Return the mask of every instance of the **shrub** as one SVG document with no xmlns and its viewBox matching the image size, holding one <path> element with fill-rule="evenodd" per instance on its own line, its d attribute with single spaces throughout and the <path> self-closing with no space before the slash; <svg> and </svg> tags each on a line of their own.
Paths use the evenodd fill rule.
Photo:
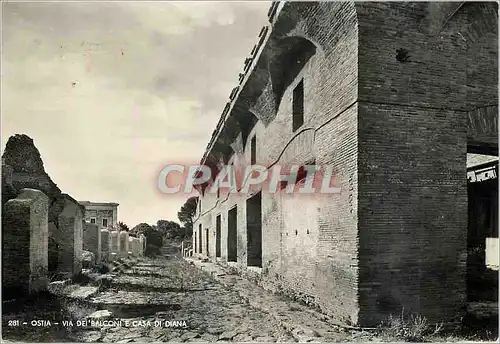
<svg viewBox="0 0 500 344">
<path fill-rule="evenodd" d="M 388 320 L 379 327 L 379 335 L 385 340 L 391 341 L 396 340 L 403 340 L 407 342 L 421 342 L 425 340 L 425 337 L 435 335 L 441 331 L 442 327 L 441 325 L 436 325 L 433 327 L 427 322 L 426 318 L 419 315 L 412 315 L 406 320 L 402 314 L 398 317 L 391 315 L 389 316 Z"/>
</svg>

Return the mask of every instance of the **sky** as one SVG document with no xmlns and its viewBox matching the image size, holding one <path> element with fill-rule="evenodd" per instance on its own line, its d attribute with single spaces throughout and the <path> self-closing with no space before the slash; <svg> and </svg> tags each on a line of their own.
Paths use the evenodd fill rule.
<svg viewBox="0 0 500 344">
<path fill-rule="evenodd" d="M 11 2 L 2 4 L 2 101 L 1 105 L 2 133 L 2 151 L 10 135 L 25 134 L 31 137 L 41 154 L 46 172 L 62 191 L 81 201 L 118 202 L 118 220 L 132 227 L 142 222 L 154 224 L 161 219 L 177 221 L 177 213 L 188 195 L 164 195 L 157 188 L 157 179 L 160 169 L 169 164 L 198 164 L 232 90 L 238 83 L 238 77 L 262 27 L 267 24 L 267 13 L 271 2 L 118 2 L 88 3 L 80 2 Z"/>
</svg>

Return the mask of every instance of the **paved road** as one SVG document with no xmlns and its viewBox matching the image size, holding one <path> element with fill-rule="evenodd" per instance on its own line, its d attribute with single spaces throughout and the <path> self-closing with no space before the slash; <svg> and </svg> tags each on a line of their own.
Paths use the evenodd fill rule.
<svg viewBox="0 0 500 344">
<path fill-rule="evenodd" d="M 321 313 L 300 304 L 266 292 L 252 282 L 230 272 L 213 263 L 196 260 L 186 261 L 178 255 L 168 251 L 161 258 L 155 259 L 144 258 L 116 263 L 109 274 L 89 272 L 75 284 L 53 283 L 50 289 L 51 293 L 31 304 L 23 304 L 14 312 L 3 314 L 3 339 L 18 340 L 29 342 L 110 342 L 117 343 L 140 342 L 312 342 L 367 341 L 377 340 L 371 332 L 344 329 L 337 326 Z M 7 327 L 8 321 L 17 319 L 29 321 L 33 319 L 50 319 L 53 323 L 49 326 L 31 326 Z M 63 323 L 71 320 L 73 324 Z"/>
<path fill-rule="evenodd" d="M 81 308 L 88 307 L 84 312 L 77 308 L 77 312 L 87 315 L 98 309 L 108 309 L 112 314 L 112 320 L 120 321 L 120 326 L 109 326 L 101 328 L 96 326 L 84 328 L 75 326 L 71 338 L 78 341 L 93 342 L 97 341 L 108 342 L 214 342 L 218 341 L 259 342 L 303 342 L 312 341 L 319 342 L 345 339 L 352 336 L 311 315 L 310 310 L 297 304 L 293 305 L 289 302 L 268 294 L 252 283 L 238 276 L 225 274 L 214 265 L 204 264 L 204 270 L 200 269 L 200 263 L 193 264 L 175 255 L 154 260 L 146 259 L 121 266 L 121 272 L 107 281 L 106 286 L 96 293 L 87 297 Z M 293 317 L 288 313 L 295 313 Z"/>
</svg>

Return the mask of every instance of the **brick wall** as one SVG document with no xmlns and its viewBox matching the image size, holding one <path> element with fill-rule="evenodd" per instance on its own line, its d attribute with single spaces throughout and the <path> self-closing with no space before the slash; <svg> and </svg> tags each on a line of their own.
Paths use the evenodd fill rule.
<svg viewBox="0 0 500 344">
<path fill-rule="evenodd" d="M 245 161 L 250 162 L 250 140 L 255 134 L 257 146 L 257 164 L 279 164 L 304 163 L 315 157 L 318 163 L 334 164 L 340 172 L 339 182 L 347 189 L 356 183 L 356 135 L 357 129 L 356 108 L 351 105 L 357 98 L 357 44 L 354 7 L 350 4 L 332 3 L 328 5 L 320 3 L 289 3 L 283 13 L 300 12 L 299 25 L 286 27 L 286 20 L 278 20 L 275 37 L 270 38 L 276 41 L 290 32 L 298 32 L 316 44 L 316 54 L 309 59 L 302 69 L 286 86 L 278 106 L 273 105 L 277 100 L 271 78 L 252 108 L 254 115 L 266 121 L 259 121 L 250 130 L 242 152 Z M 357 254 L 356 227 L 356 205 L 347 194 L 331 196 L 326 199 L 315 197 L 299 196 L 287 203 L 286 196 L 262 192 L 262 284 L 269 289 L 281 289 L 305 299 L 324 304 L 326 309 L 352 322 L 351 317 L 356 315 L 356 270 L 352 266 Z M 205 228 L 209 228 L 210 253 L 215 255 L 215 223 L 217 215 L 221 215 L 222 259 L 227 260 L 227 211 L 237 205 L 237 263 L 240 268 L 247 268 L 247 211 L 246 200 L 253 195 L 228 195 L 222 193 L 218 203 L 215 194 L 206 194 L 202 199 L 202 215 L 193 225 L 197 236 L 199 223 L 203 224 L 202 243 L 204 257 L 206 244 Z M 304 79 L 305 96 L 304 126 L 293 134 L 291 118 L 293 88 Z M 321 25 L 331 25 L 331 17 L 338 18 L 337 27 L 348 26 L 341 30 L 321 31 Z M 302 204 L 301 212 L 289 210 Z M 269 111 L 274 108 L 276 112 L 270 116 Z M 336 286 L 335 290 L 331 288 L 333 282 Z"/>
<path fill-rule="evenodd" d="M 82 267 L 83 232 L 83 215 L 80 204 L 69 196 L 64 194 L 63 193 L 64 207 L 58 218 L 58 233 L 54 233 L 59 246 L 59 253 L 58 272 L 66 276 L 71 277 L 76 275 L 81 271 Z"/>
<path fill-rule="evenodd" d="M 424 315 L 430 321 L 459 321 L 465 302 L 465 279 L 467 215 L 466 160 L 467 147 L 468 111 L 497 103 L 497 23 L 480 39 L 470 42 L 476 21 L 487 22 L 478 10 L 481 4 L 468 4 L 462 8 L 448 21 L 441 20 L 433 5 L 428 3 L 362 3 L 357 6 L 359 25 L 359 179 L 358 183 L 360 252 L 359 257 L 360 323 L 372 325 L 378 323 L 390 314 L 413 313 Z M 475 131 L 475 140 L 491 143 L 491 137 L 498 135 L 497 128 L 490 126 L 494 133 Z M 440 22 L 442 28 L 436 36 L 430 36 L 428 21 Z M 406 49 L 410 58 L 404 64 L 396 59 L 397 49 Z"/>
<path fill-rule="evenodd" d="M 47 277 L 48 263 L 48 197 L 39 190 L 29 189 L 22 189 L 17 197 L 8 201 L 5 205 L 2 221 L 2 289 L 4 298 L 19 297 L 24 293 L 31 293 L 46 289 L 48 281 Z"/>
<path fill-rule="evenodd" d="M 400 314 L 403 307 L 408 312 L 420 313 L 432 320 L 452 320 L 464 304 L 466 219 L 467 213 L 466 174 L 467 132 L 473 133 L 474 140 L 498 147 L 496 125 L 477 127 L 486 115 L 492 124 L 494 111 L 480 109 L 497 106 L 497 29 L 490 27 L 491 8 L 483 4 L 465 4 L 449 21 L 446 13 L 455 11 L 449 6 L 435 6 L 430 3 L 285 2 L 248 81 L 242 88 L 231 116 L 241 119 L 252 115 L 258 119 L 251 128 L 239 128 L 249 135 L 242 148 L 244 160 L 250 161 L 250 141 L 255 134 L 257 146 L 257 165 L 304 163 L 314 157 L 317 165 L 328 165 L 334 169 L 336 186 L 341 188 L 341 194 L 303 196 L 262 193 L 263 265 L 258 278 L 264 287 L 285 292 L 317 305 L 346 324 L 369 326 L 377 324 L 391 313 Z M 214 193 L 202 196 L 202 210 L 194 225 L 194 235 L 198 235 L 198 225 L 202 224 L 202 256 L 206 256 L 206 228 L 210 229 L 210 257 L 215 255 L 215 223 L 217 215 L 221 215 L 222 259 L 227 258 L 227 211 L 237 205 L 237 265 L 245 271 L 247 263 L 247 200 L 252 194 L 228 195 L 221 193 L 219 200 Z M 287 49 L 314 44 L 316 51 L 299 73 L 284 84 L 279 79 L 280 58 L 285 58 Z M 296 133 L 292 133 L 292 96 L 294 88 L 302 79 L 304 83 L 304 124 Z M 234 135 L 234 149 L 241 146 L 241 136 Z"/>
</svg>

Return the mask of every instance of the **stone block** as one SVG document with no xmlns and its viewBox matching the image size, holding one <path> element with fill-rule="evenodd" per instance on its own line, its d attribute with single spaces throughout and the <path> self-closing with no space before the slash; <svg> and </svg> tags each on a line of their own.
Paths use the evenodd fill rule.
<svg viewBox="0 0 500 344">
<path fill-rule="evenodd" d="M 101 261 L 101 234 L 97 224 L 93 224 L 85 221 L 83 223 L 83 249 L 89 251 L 93 253 L 97 262 Z"/>
<path fill-rule="evenodd" d="M 146 245 L 147 243 L 145 235 L 141 234 L 139 236 L 140 247 L 139 252 L 139 256 L 144 256 L 144 254 L 146 249 Z"/>
<path fill-rule="evenodd" d="M 118 252 L 120 257 L 126 257 L 128 256 L 129 248 L 129 236 L 128 232 L 124 231 L 121 231 L 119 234 L 119 252 Z"/>
<path fill-rule="evenodd" d="M 47 289 L 48 283 L 47 275 L 48 265 L 48 205 L 49 199 L 43 192 L 33 189 L 22 189 L 17 197 L 6 202 L 2 219 L 2 271 L 3 277 L 2 286 L 4 297 L 14 296 L 32 293 Z"/>
<path fill-rule="evenodd" d="M 57 233 L 49 233 L 54 236 L 55 240 L 59 245 L 59 250 L 58 273 L 63 276 L 70 277 L 77 275 L 82 270 L 83 228 L 83 214 L 82 209 L 78 202 L 66 194 L 63 194 L 64 206 L 63 210 L 58 217 L 58 228 Z"/>
<path fill-rule="evenodd" d="M 109 258 L 110 242 L 110 233 L 107 229 L 103 229 L 100 231 L 101 239 L 101 261 L 106 262 L 108 262 Z"/>
<path fill-rule="evenodd" d="M 110 247 L 109 245 L 109 250 L 110 254 L 113 253 L 117 254 L 119 251 L 119 242 L 118 244 L 119 236 L 119 232 L 117 231 L 110 231 L 109 234 L 110 239 L 109 241 Z"/>
<path fill-rule="evenodd" d="M 140 242 L 138 238 L 134 237 L 129 237 L 129 250 L 135 258 L 140 256 Z"/>
</svg>

